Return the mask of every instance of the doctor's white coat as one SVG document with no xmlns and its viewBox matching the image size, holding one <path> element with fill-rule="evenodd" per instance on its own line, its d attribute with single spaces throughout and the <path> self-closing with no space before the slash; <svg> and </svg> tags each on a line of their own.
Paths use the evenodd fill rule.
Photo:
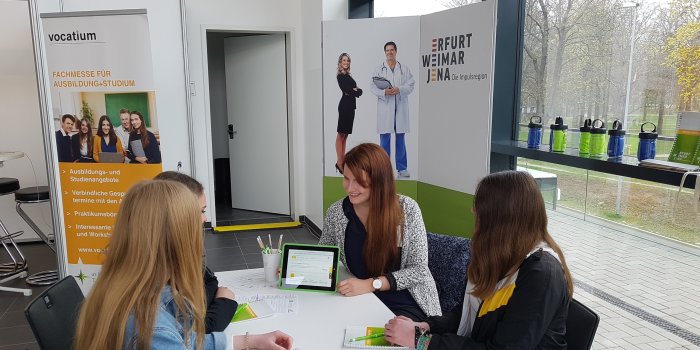
<svg viewBox="0 0 700 350">
<path fill-rule="evenodd" d="M 373 76 L 383 77 L 390 81 L 393 87 L 399 87 L 399 94 L 392 96 L 388 96 L 384 94 L 384 90 L 380 89 L 371 80 L 369 85 L 371 91 L 377 98 L 377 133 L 381 134 L 390 133 L 406 133 L 410 131 L 409 124 L 409 114 L 408 97 L 413 91 L 415 82 L 410 69 L 397 61 L 393 71 L 384 62 L 375 69 Z M 394 121 L 397 125 L 394 131 Z"/>
</svg>

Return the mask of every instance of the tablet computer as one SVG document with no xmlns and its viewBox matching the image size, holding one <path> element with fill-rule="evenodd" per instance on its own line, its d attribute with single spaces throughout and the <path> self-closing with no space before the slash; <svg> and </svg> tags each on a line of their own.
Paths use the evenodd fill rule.
<svg viewBox="0 0 700 350">
<path fill-rule="evenodd" d="M 99 162 L 102 163 L 124 163 L 124 156 L 122 153 L 114 152 L 99 152 Z"/>
<path fill-rule="evenodd" d="M 338 281 L 338 270 L 340 250 L 338 246 L 328 246 L 288 243 L 282 247 L 282 265 L 280 273 L 279 289 L 325 292 L 335 292 Z"/>
</svg>

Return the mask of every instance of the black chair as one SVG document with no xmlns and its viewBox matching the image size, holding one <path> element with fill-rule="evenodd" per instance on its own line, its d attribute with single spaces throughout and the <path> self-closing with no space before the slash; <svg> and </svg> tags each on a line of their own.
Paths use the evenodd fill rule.
<svg viewBox="0 0 700 350">
<path fill-rule="evenodd" d="M 463 301 L 467 280 L 467 267 L 470 261 L 470 253 L 471 241 L 465 238 L 432 233 L 427 233 L 428 249 L 428 265 L 432 275 L 435 280 L 442 312 L 445 313 L 450 311 L 456 306 Z"/>
<path fill-rule="evenodd" d="M 30 303 L 25 310 L 25 315 L 38 343 L 39 347 L 44 350 L 71 349 L 75 332 L 76 322 L 79 315 L 80 306 L 84 298 L 83 294 L 76 281 L 74 276 L 68 276 L 48 288 Z"/>
<path fill-rule="evenodd" d="M 566 328 L 566 334 L 565 336 L 569 350 L 587 350 L 591 348 L 599 322 L 599 317 L 595 312 L 576 300 L 572 299 L 569 307 Z"/>
</svg>

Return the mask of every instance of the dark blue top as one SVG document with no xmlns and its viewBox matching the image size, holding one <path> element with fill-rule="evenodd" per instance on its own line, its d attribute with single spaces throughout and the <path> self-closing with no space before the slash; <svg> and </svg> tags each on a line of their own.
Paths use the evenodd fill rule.
<svg viewBox="0 0 700 350">
<path fill-rule="evenodd" d="M 106 143 L 104 137 L 101 137 L 101 152 L 117 152 L 116 140 L 113 141 L 111 137 L 110 139 L 111 145 Z"/>
<path fill-rule="evenodd" d="M 355 212 L 354 209 L 347 196 L 343 201 L 343 210 L 348 220 L 348 222 L 345 233 L 345 255 L 347 267 L 352 274 L 360 279 L 375 278 L 380 276 L 369 276 L 363 256 L 363 249 L 367 234 L 366 229 Z M 419 308 L 417 304 L 407 289 L 398 291 L 394 290 L 375 292 L 375 294 L 387 307 L 408 306 Z M 400 269 L 401 253 L 401 247 L 399 250 L 399 257 L 392 267 L 388 269 L 387 273 L 391 273 Z"/>
</svg>

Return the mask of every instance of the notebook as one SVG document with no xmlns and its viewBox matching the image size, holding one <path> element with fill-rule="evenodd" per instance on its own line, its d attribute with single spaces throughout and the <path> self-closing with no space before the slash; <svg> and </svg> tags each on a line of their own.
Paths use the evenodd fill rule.
<svg viewBox="0 0 700 350">
<path fill-rule="evenodd" d="M 239 304 L 237 308 L 230 323 L 246 321 L 272 316 L 274 313 L 274 311 L 269 305 L 266 301 L 263 300 Z"/>
<path fill-rule="evenodd" d="M 102 163 L 123 163 L 124 161 L 124 157 L 122 153 L 114 152 L 99 152 L 99 162 Z"/>
<path fill-rule="evenodd" d="M 370 349 L 409 349 L 401 346 L 392 345 L 382 336 L 375 338 L 355 341 L 351 341 L 355 338 L 376 334 L 381 334 L 385 331 L 383 327 L 362 326 L 348 326 L 345 330 L 345 334 L 343 343 L 343 347 Z"/>
<path fill-rule="evenodd" d="M 672 147 L 668 160 L 672 162 L 690 164 L 700 165 L 700 112 L 682 112 L 679 113 L 675 140 Z"/>
<path fill-rule="evenodd" d="M 383 90 L 387 88 L 391 88 L 392 86 L 391 82 L 385 78 L 377 76 L 376 76 L 372 78 L 374 83 L 379 89 Z"/>
<path fill-rule="evenodd" d="M 131 151 L 135 157 L 145 157 L 145 151 L 144 151 L 142 143 L 140 139 L 136 140 L 134 140 L 130 141 L 131 149 Z"/>
</svg>

